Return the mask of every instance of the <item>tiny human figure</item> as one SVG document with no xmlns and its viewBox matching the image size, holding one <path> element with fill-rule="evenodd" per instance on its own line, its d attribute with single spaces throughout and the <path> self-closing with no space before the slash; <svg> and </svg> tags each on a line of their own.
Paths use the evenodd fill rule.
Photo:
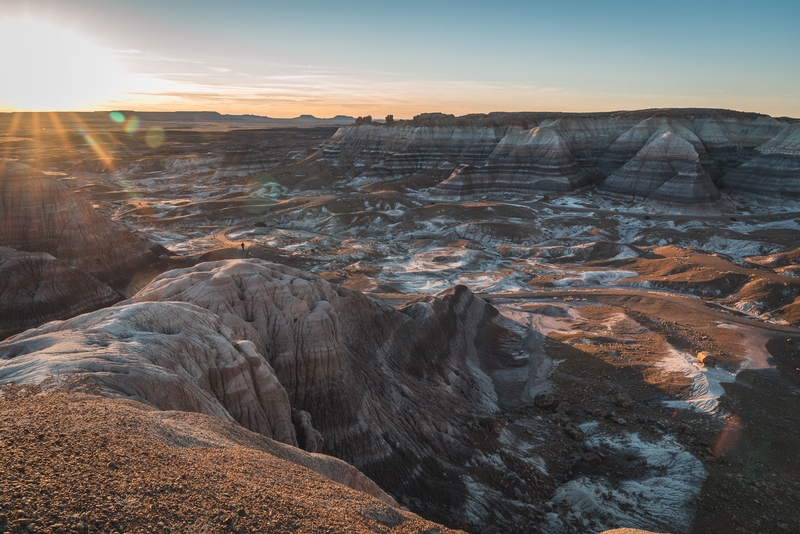
<svg viewBox="0 0 800 534">
<path fill-rule="evenodd" d="M 241 243 L 241 247 L 244 253 L 245 248 L 245 244 L 243 243 Z"/>
</svg>

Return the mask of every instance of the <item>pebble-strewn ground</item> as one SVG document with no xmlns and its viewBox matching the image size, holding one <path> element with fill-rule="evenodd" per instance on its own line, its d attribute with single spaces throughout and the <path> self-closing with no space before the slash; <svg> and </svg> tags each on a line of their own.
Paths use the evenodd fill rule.
<svg viewBox="0 0 800 534">
<path fill-rule="evenodd" d="M 107 532 L 191 532 L 195 533 L 244 532 L 343 532 L 422 533 L 453 532 L 333 482 L 305 468 L 278 457 L 292 454 L 271 441 L 236 426 L 206 416 L 177 412 L 158 412 L 138 403 L 65 392 L 43 394 L 32 388 L 4 388 L 0 394 L 0 532 L 84 533 Z"/>
</svg>

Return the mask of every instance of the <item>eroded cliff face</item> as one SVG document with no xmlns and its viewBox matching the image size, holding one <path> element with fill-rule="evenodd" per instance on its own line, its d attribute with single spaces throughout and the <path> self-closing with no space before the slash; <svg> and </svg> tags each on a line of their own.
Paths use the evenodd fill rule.
<svg viewBox="0 0 800 534">
<path fill-rule="evenodd" d="M 163 410 L 177 410 L 203 413 L 228 421 L 235 421 L 247 428 L 282 442 L 297 445 L 288 399 L 269 364 L 258 354 L 251 342 L 232 340 L 229 331 L 214 314 L 191 304 L 146 302 L 137 304 L 126 303 L 62 321 L 56 321 L 10 338 L 0 344 L 0 384 L 15 383 L 41 384 L 52 380 L 94 385 L 108 395 L 129 397 Z"/>
<path fill-rule="evenodd" d="M 149 249 L 149 244 L 121 225 L 104 218 L 87 202 L 81 199 L 66 186 L 52 177 L 19 163 L 4 160 L 0 162 L 0 246 L 31 252 L 44 252 L 98 279 L 112 288 L 125 294 L 133 277 L 139 272 L 157 263 L 158 259 Z"/>
<path fill-rule="evenodd" d="M 121 300 L 120 296 L 109 287 L 93 277 L 45 253 L 40 252 L 30 253 L 0 246 L 0 339 L 53 320 L 64 319 L 83 313 L 103 308 Z"/>
<path fill-rule="evenodd" d="M 483 521 L 510 521 L 536 513 L 535 509 L 482 484 L 482 465 L 502 476 L 512 476 L 513 469 L 475 447 L 473 435 L 480 420 L 495 428 L 493 413 L 531 402 L 539 361 L 526 356 L 534 341 L 515 332 L 498 312 L 463 286 L 411 302 L 397 310 L 303 272 L 260 260 L 231 260 L 163 273 L 134 298 L 110 308 L 30 330 L 0 343 L 0 383 L 63 383 L 142 401 L 161 409 L 199 412 L 230 421 L 283 442 L 331 454 L 354 465 L 411 508 L 455 524 L 478 524 Z M 459 517 L 468 509 L 470 518 Z"/>
<path fill-rule="evenodd" d="M 319 152 L 319 160 L 347 169 L 355 178 L 354 183 L 359 184 L 392 179 L 435 169 L 451 171 L 461 164 L 479 164 L 485 160 L 505 136 L 520 130 L 520 126 L 449 126 L 432 128 L 409 125 L 383 127 L 376 125 L 354 125 L 339 130 Z"/>
<path fill-rule="evenodd" d="M 556 131 L 545 127 L 538 127 L 508 135 L 502 139 L 488 159 L 480 166 L 467 165 L 460 168 L 447 179 L 436 187 L 438 193 L 444 196 L 459 198 L 490 194 L 497 191 L 512 193 L 560 193 L 569 192 L 589 184 L 589 179 L 570 152 L 565 141 Z"/>
<path fill-rule="evenodd" d="M 436 170 L 444 175 L 432 191 L 439 196 L 461 198 L 511 194 L 516 196 L 567 193 L 594 183 L 600 186 L 598 192 L 632 200 L 646 199 L 669 204 L 712 204 L 719 199 L 719 188 L 735 193 L 750 193 L 776 197 L 797 195 L 800 190 L 800 154 L 797 123 L 788 118 L 779 120 L 763 115 L 720 110 L 690 109 L 669 109 L 589 114 L 535 113 L 502 113 L 459 117 L 437 114 L 420 115 L 411 121 L 395 121 L 392 125 L 362 124 L 342 128 L 321 150 L 300 165 L 312 162 L 336 169 L 352 185 L 362 185 Z M 686 143 L 678 150 L 655 150 L 651 144 L 666 133 Z M 665 179 L 665 171 L 682 167 L 689 160 L 698 168 L 677 181 Z M 652 195 L 643 195 L 643 184 L 667 184 Z"/>
<path fill-rule="evenodd" d="M 693 204 L 712 203 L 720 198 L 720 194 L 702 163 L 694 145 L 682 137 L 667 130 L 658 130 L 652 134 L 642 149 L 622 167 L 611 174 L 600 184 L 599 191 L 637 200 L 658 200 L 666 202 L 673 202 L 678 199 L 685 204 Z"/>
<path fill-rule="evenodd" d="M 785 127 L 781 132 L 756 148 L 752 157 L 723 177 L 721 181 L 724 187 L 760 196 L 773 197 L 800 198 L 800 123 L 795 123 Z"/>
<path fill-rule="evenodd" d="M 325 451 L 351 462 L 396 494 L 418 495 L 447 493 L 435 471 L 465 463 L 473 455 L 461 430 L 475 413 L 489 414 L 498 408 L 494 384 L 483 369 L 507 366 L 509 346 L 521 343 L 514 333 L 507 331 L 489 316 L 491 308 L 462 286 L 435 298 L 416 302 L 399 311 L 376 302 L 359 293 L 334 286 L 316 276 L 258 259 L 208 263 L 162 274 L 132 299 L 139 302 L 152 300 L 192 302 L 217 314 L 239 339 L 249 339 L 270 364 L 287 393 L 293 408 L 310 413 L 313 426 L 322 433 Z M 506 334 L 493 333 L 490 338 L 498 341 L 489 351 L 478 348 L 489 326 Z"/>
</svg>

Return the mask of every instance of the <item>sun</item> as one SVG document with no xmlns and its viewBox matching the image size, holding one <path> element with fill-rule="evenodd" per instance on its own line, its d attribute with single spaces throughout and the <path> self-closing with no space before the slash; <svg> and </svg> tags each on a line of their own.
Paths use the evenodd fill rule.
<svg viewBox="0 0 800 534">
<path fill-rule="evenodd" d="M 0 109 L 27 111 L 83 110 L 96 108 L 98 104 L 115 98 L 124 91 L 124 75 L 113 51 L 96 44 L 89 39 L 69 30 L 29 19 L 1 19 L 0 27 Z"/>
</svg>

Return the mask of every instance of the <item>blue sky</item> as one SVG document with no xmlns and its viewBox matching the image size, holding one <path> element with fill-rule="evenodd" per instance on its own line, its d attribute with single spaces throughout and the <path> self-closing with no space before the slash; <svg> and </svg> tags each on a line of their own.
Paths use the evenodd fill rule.
<svg viewBox="0 0 800 534">
<path fill-rule="evenodd" d="M 680 2 L 593 2 L 357 1 L 328 2 L 297 0 L 291 2 L 178 0 L 78 0 L 46 1 L 0 0 L 0 19 L 31 19 L 66 29 L 109 51 L 131 89 L 119 88 L 101 101 L 83 102 L 81 106 L 123 106 L 139 109 L 214 109 L 222 112 L 293 116 L 304 112 L 326 117 L 341 114 L 408 117 L 427 110 L 457 113 L 521 110 L 595 111 L 657 107 L 718 107 L 800 117 L 800 2 Z"/>
</svg>

